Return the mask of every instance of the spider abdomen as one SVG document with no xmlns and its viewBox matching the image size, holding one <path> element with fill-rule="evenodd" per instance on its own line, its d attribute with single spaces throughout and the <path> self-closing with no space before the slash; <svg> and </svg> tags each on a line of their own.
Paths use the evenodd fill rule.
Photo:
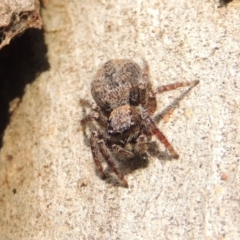
<svg viewBox="0 0 240 240">
<path fill-rule="evenodd" d="M 141 82 L 144 86 L 148 84 L 145 83 L 142 75 L 142 71 L 139 65 L 134 62 L 130 60 L 111 60 L 105 63 L 98 71 L 93 80 L 91 87 L 91 92 L 94 99 L 99 106 L 105 111 L 109 112 L 115 108 L 127 104 L 134 105 L 138 105 L 140 100 L 140 93 L 141 89 L 138 87 L 141 86 Z M 146 91 L 146 89 L 143 90 Z"/>
</svg>

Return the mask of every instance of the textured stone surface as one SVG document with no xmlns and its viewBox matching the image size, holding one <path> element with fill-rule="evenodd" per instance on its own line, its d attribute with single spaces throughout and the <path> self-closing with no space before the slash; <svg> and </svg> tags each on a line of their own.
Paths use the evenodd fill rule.
<svg viewBox="0 0 240 240">
<path fill-rule="evenodd" d="M 240 71 L 239 26 L 240 18 L 238 6 L 217 7 L 213 1 L 185 1 L 166 0 L 136 1 L 132 3 L 128 1 L 61 1 L 47 1 L 43 11 L 49 60 L 51 67 L 49 71 L 43 73 L 30 85 L 26 86 L 26 92 L 21 102 L 13 113 L 10 123 L 5 132 L 4 143 L 0 157 L 0 231 L 3 239 L 176 239 L 239 239 L 240 213 L 239 209 L 240 195 L 240 127 Z M 138 169 L 126 175 L 130 188 L 126 189 L 115 185 L 113 180 L 103 181 L 97 175 L 88 142 L 80 128 L 79 120 L 85 115 L 84 109 L 79 105 L 80 96 L 90 99 L 90 82 L 98 67 L 108 60 L 115 58 L 128 58 L 140 63 L 142 57 L 148 61 L 154 86 L 185 80 L 200 80 L 200 84 L 193 89 L 180 103 L 171 116 L 158 124 L 181 156 L 179 160 L 167 160 L 160 157 L 157 153 L 149 159 L 147 166 Z M 158 108 L 160 113 L 185 90 L 176 90 L 159 96 Z M 159 143 L 159 151 L 165 151 L 164 147 Z"/>
<path fill-rule="evenodd" d="M 0 17 L 1 15 L 0 22 L 0 49 L 7 44 L 16 36 L 24 31 L 29 28 L 42 28 L 42 22 L 41 18 L 39 14 L 39 10 L 40 4 L 38 0 L 18 0 L 14 1 L 10 0 L 0 0 Z"/>
</svg>

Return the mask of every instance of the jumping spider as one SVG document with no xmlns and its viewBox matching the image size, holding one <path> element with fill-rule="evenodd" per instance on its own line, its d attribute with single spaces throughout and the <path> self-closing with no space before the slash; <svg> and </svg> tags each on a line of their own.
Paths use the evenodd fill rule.
<svg viewBox="0 0 240 240">
<path fill-rule="evenodd" d="M 87 100 L 81 99 L 81 104 L 91 108 L 92 110 L 90 114 L 85 116 L 81 121 L 82 126 L 85 128 L 87 122 L 94 120 L 101 126 L 102 130 L 91 131 L 90 144 L 94 161 L 99 172 L 103 179 L 105 176 L 100 160 L 104 158 L 110 168 L 117 176 L 124 186 L 128 188 L 128 184 L 123 175 L 119 170 L 114 160 L 123 158 L 128 159 L 132 158 L 136 155 L 142 155 L 147 151 L 150 140 L 153 134 L 162 142 L 175 159 L 179 156 L 162 132 L 158 128 L 151 117 L 156 110 L 157 105 L 156 98 L 156 94 L 182 87 L 188 86 L 192 87 L 198 84 L 200 81 L 184 82 L 179 82 L 159 87 L 154 91 L 149 80 L 149 68 L 147 63 L 143 60 L 143 70 L 134 62 L 130 60 L 110 60 L 103 65 L 97 72 L 91 84 L 91 93 L 96 103 L 91 103 Z"/>
</svg>

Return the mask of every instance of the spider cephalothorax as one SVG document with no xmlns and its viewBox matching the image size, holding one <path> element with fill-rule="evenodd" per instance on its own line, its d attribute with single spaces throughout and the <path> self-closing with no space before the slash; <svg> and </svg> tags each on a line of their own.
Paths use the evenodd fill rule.
<svg viewBox="0 0 240 240">
<path fill-rule="evenodd" d="M 92 112 L 84 118 L 81 122 L 84 126 L 89 121 L 96 120 L 99 124 L 101 129 L 93 131 L 90 138 L 90 143 L 93 156 L 96 165 L 102 177 L 105 176 L 100 160 L 103 157 L 109 166 L 121 181 L 124 186 L 128 186 L 127 182 L 115 163 L 115 158 L 131 158 L 138 154 L 142 154 L 146 152 L 148 143 L 152 135 L 155 135 L 165 146 L 173 156 L 174 158 L 178 158 L 178 154 L 174 149 L 160 130 L 158 129 L 151 116 L 156 110 L 157 105 L 156 98 L 156 94 L 175 89 L 179 87 L 189 86 L 194 87 L 200 81 L 186 82 L 181 82 L 159 87 L 153 92 L 149 78 L 149 69 L 147 64 L 144 60 L 143 70 L 134 62 L 130 60 L 112 60 L 107 62 L 99 69 L 92 82 L 91 88 L 91 92 L 97 106 L 95 106 L 86 100 L 81 100 L 82 104 L 91 108 Z"/>
</svg>

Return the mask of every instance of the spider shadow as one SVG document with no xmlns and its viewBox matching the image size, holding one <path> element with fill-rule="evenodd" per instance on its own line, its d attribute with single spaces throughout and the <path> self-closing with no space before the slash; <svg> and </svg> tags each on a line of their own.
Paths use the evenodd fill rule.
<svg viewBox="0 0 240 240">
<path fill-rule="evenodd" d="M 149 166 L 150 160 L 154 160 L 157 159 L 161 161 L 167 161 L 172 160 L 174 159 L 172 155 L 168 154 L 167 151 L 161 151 L 160 149 L 159 142 L 158 142 L 153 141 L 149 143 L 149 148 L 147 152 L 141 155 L 137 155 L 130 159 L 126 159 L 116 160 L 117 164 L 118 162 L 119 171 L 125 176 L 129 175 L 127 174 L 132 174 L 133 172 L 138 170 L 147 168 Z M 113 185 L 116 186 L 123 187 L 120 181 L 108 166 L 104 171 L 106 178 L 105 180 L 107 184 Z M 97 172 L 95 174 L 99 175 Z"/>
<path fill-rule="evenodd" d="M 181 101 L 182 100 L 183 100 L 186 95 L 195 87 L 195 85 L 190 87 L 180 94 L 180 96 L 178 97 L 169 105 L 159 113 L 154 116 L 153 118 L 156 123 L 159 123 L 164 117 L 166 115 L 173 110 L 178 107 Z"/>
</svg>

